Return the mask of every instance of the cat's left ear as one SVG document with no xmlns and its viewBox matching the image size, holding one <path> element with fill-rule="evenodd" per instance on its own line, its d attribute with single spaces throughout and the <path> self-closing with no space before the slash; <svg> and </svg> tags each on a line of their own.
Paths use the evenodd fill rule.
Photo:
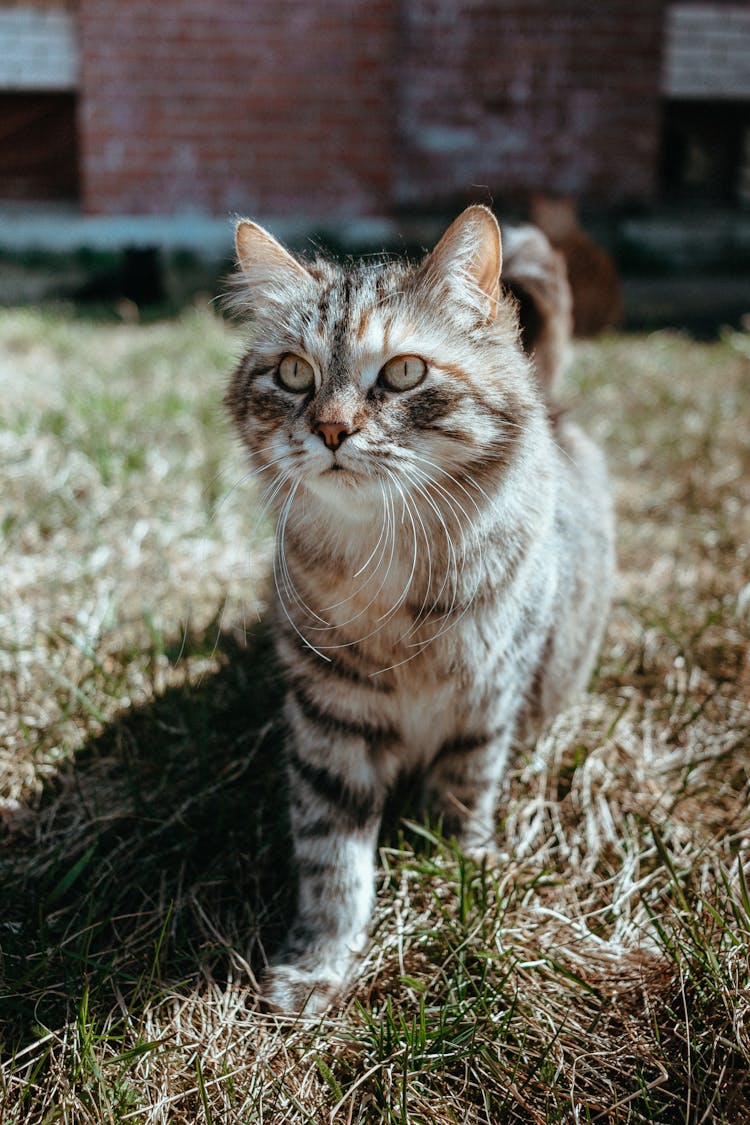
<svg viewBox="0 0 750 1125">
<path fill-rule="evenodd" d="M 477 311 L 486 323 L 490 323 L 497 315 L 502 252 L 500 231 L 496 218 L 486 206 L 472 204 L 453 222 L 424 263 L 428 283 L 447 285 L 461 301 Z"/>
</svg>

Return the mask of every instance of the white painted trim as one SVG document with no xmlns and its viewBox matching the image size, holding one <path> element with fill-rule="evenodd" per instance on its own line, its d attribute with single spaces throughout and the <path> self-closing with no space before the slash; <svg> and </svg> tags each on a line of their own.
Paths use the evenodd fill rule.
<svg viewBox="0 0 750 1125">
<path fill-rule="evenodd" d="M 736 100 L 750 98 L 750 8 L 749 4 L 689 3 L 672 3 L 667 10 L 665 49 L 662 88 L 664 95 L 671 98 Z"/>
<path fill-rule="evenodd" d="M 74 13 L 71 6 L 21 3 L 1 6 L 0 11 L 0 91 L 64 91 L 76 89 L 78 81 L 78 47 Z"/>
</svg>

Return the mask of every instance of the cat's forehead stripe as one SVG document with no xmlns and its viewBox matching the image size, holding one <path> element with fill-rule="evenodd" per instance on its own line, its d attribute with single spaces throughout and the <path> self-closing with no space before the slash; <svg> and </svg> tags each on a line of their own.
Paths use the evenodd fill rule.
<svg viewBox="0 0 750 1125">
<path fill-rule="evenodd" d="M 318 339 L 327 338 L 326 377 L 336 385 L 341 385 L 351 378 L 351 373 L 361 355 L 369 351 L 380 352 L 384 345 L 384 326 L 377 310 L 376 289 L 385 280 L 371 269 L 343 271 L 329 281 L 319 295 L 317 315 L 312 326 Z"/>
<path fill-rule="evenodd" d="M 344 275 L 340 284 L 339 299 L 332 339 L 334 353 L 341 351 L 349 335 L 351 310 L 352 290 L 352 283 L 349 275 Z"/>
<path fill-rule="evenodd" d="M 327 364 L 326 379 L 331 388 L 343 388 L 349 380 L 349 355 L 350 349 L 349 340 L 351 329 L 350 323 L 351 315 L 351 279 L 345 274 L 329 291 L 329 298 L 326 312 L 329 319 L 330 331 L 330 351 Z"/>
<path fill-rule="evenodd" d="M 371 316 L 371 311 L 369 308 L 365 308 L 361 315 L 354 334 L 357 342 L 361 342 L 368 328 Z"/>
</svg>

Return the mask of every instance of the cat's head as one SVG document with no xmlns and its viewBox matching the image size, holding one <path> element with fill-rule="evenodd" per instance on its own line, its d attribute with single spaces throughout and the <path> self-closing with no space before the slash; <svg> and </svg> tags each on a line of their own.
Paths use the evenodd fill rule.
<svg viewBox="0 0 750 1125">
<path fill-rule="evenodd" d="M 374 503 L 382 503 L 383 486 L 417 491 L 429 482 L 444 485 L 449 477 L 480 479 L 507 466 L 532 415 L 538 414 L 538 395 L 519 344 L 515 306 L 500 290 L 501 242 L 498 224 L 489 209 L 472 205 L 452 224 L 433 251 L 418 265 L 382 260 L 344 267 L 322 258 L 308 261 L 291 256 L 266 230 L 247 220 L 239 221 L 235 238 L 239 264 L 234 305 L 250 316 L 251 348 L 233 376 L 226 399 L 241 438 L 257 466 L 284 483 L 300 485 L 330 506 L 366 517 Z"/>
</svg>

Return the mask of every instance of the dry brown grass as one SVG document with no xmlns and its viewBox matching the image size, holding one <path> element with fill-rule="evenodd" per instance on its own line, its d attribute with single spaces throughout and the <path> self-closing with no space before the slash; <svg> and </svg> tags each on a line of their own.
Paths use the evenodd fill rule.
<svg viewBox="0 0 750 1125">
<path fill-rule="evenodd" d="M 750 1117 L 750 903 L 745 876 L 750 842 L 750 338 L 738 333 L 705 345 L 671 334 L 617 338 L 578 349 L 570 404 L 606 445 L 618 493 L 620 581 L 593 691 L 516 761 L 498 826 L 504 861 L 495 871 L 478 870 L 427 827 L 398 819 L 409 805 L 404 795 L 383 838 L 374 937 L 358 986 L 337 1012 L 309 1027 L 276 1020 L 256 1011 L 253 980 L 284 924 L 289 878 L 278 755 L 278 684 L 262 619 L 268 529 L 251 538 L 253 502 L 217 407 L 238 339 L 208 312 L 148 327 L 106 325 L 24 311 L 5 314 L 0 324 L 4 550 L 0 583 L 0 768 L 3 824 L 0 1120 L 12 1122 L 519 1122 L 746 1122 Z"/>
</svg>

